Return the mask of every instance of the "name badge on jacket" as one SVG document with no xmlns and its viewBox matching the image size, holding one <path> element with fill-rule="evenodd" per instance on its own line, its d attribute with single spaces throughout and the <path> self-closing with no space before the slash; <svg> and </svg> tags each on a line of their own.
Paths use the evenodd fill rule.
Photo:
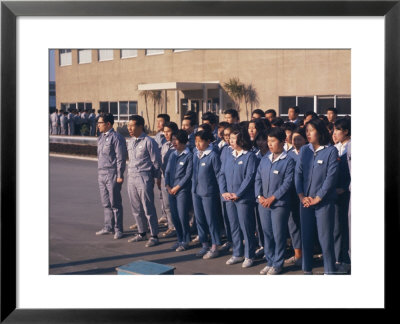
<svg viewBox="0 0 400 324">
<path fill-rule="evenodd" d="M 239 165 L 243 164 L 243 161 L 239 161 L 238 163 Z"/>
<path fill-rule="evenodd" d="M 319 164 L 323 164 L 323 160 L 318 160 L 317 163 Z"/>
<path fill-rule="evenodd" d="M 207 164 L 204 162 L 200 164 L 202 165 L 200 166 L 205 166 Z"/>
<path fill-rule="evenodd" d="M 279 174 L 279 171 L 278 170 L 274 170 L 273 173 L 275 174 Z"/>
<path fill-rule="evenodd" d="M 184 165 L 184 162 L 181 162 L 178 164 L 183 165 Z"/>
</svg>

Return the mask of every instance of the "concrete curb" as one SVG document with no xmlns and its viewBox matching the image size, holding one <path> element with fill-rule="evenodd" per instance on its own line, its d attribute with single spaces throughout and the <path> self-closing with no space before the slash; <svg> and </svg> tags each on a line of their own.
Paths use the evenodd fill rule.
<svg viewBox="0 0 400 324">
<path fill-rule="evenodd" d="M 93 161 L 98 161 L 98 158 L 96 157 L 78 156 L 62 154 L 50 153 L 50 157 L 71 158 L 70 159 L 88 160 Z"/>
</svg>

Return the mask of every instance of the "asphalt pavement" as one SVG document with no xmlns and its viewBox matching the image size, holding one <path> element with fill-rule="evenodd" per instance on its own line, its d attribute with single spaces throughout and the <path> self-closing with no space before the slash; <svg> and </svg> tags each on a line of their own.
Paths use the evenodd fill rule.
<svg viewBox="0 0 400 324">
<path fill-rule="evenodd" d="M 128 239 L 136 233 L 128 228 L 135 222 L 131 213 L 125 181 L 122 187 L 124 238 L 115 241 L 112 235 L 95 236 L 95 232 L 101 229 L 103 225 L 103 213 L 97 180 L 97 161 L 50 156 L 50 197 L 49 215 L 50 219 L 49 232 L 49 274 L 72 274 L 110 275 L 117 274 L 116 268 L 134 261 L 143 260 L 174 266 L 176 275 L 230 275 L 259 275 L 260 270 L 265 267 L 265 259 L 257 259 L 252 267 L 245 269 L 241 267 L 241 263 L 229 266 L 224 263 L 230 258 L 231 253 L 221 254 L 217 259 L 205 260 L 194 256 L 201 246 L 193 246 L 185 252 L 176 252 L 170 248 L 177 238 L 163 238 L 159 235 L 161 244 L 149 248 L 145 247 L 145 241 L 133 243 L 128 243 Z M 289 266 L 284 268 L 283 274 L 288 275 L 302 274 L 301 269 Z M 316 258 L 313 273 L 318 274 L 323 273 L 322 261 Z M 155 185 L 155 205 L 159 218 L 161 214 L 158 189 Z M 168 228 L 160 226 L 160 234 Z"/>
</svg>

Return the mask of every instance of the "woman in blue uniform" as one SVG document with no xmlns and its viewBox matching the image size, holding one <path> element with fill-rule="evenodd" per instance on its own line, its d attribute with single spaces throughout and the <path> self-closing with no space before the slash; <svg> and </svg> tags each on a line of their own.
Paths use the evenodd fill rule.
<svg viewBox="0 0 400 324">
<path fill-rule="evenodd" d="M 219 193 L 218 189 L 217 176 L 220 170 L 221 163 L 218 154 L 211 143 L 214 138 L 210 131 L 200 131 L 195 134 L 196 153 L 194 153 L 193 162 L 192 189 L 193 204 L 199 238 L 202 248 L 196 255 L 205 259 L 209 259 L 217 257 L 219 253 L 216 247 L 221 244 L 219 234 L 218 221 L 216 216 L 218 212 L 217 201 Z M 209 249 L 207 235 L 210 234 L 212 243 L 211 249 Z"/>
<path fill-rule="evenodd" d="M 339 173 L 337 189 L 336 188 L 337 198 L 335 205 L 335 218 L 334 237 L 335 245 L 336 267 L 342 273 L 347 273 L 350 267 L 349 246 L 349 236 L 348 215 L 350 196 L 349 186 L 350 184 L 350 173 L 347 161 L 347 148 L 351 140 L 351 123 L 349 118 L 342 118 L 337 120 L 334 125 L 334 135 L 338 143 L 334 146 L 337 148 L 340 159 L 339 164 Z"/>
<path fill-rule="evenodd" d="M 260 271 L 260 274 L 275 275 L 281 273 L 283 268 L 287 233 L 287 227 L 290 210 L 290 190 L 293 185 L 293 181 L 295 162 L 292 158 L 288 157 L 288 153 L 284 149 L 286 135 L 283 129 L 276 127 L 271 130 L 268 135 L 268 143 L 270 154 L 262 159 L 257 170 L 255 182 L 255 194 L 258 200 L 260 217 L 265 242 L 264 247 L 267 266 Z"/>
<path fill-rule="evenodd" d="M 299 159 L 296 165 L 295 178 L 295 184 L 297 193 L 301 202 L 300 213 L 302 242 L 303 266 L 303 270 L 305 274 L 312 274 L 314 239 L 316 232 L 323 252 L 324 268 L 324 274 L 332 274 L 336 272 L 333 234 L 335 209 L 334 204 L 336 197 L 336 190 L 338 171 L 338 152 L 336 148 L 329 144 L 329 134 L 324 122 L 319 119 L 311 119 L 306 125 L 306 133 L 309 144 L 302 147 L 299 154 Z"/>
<path fill-rule="evenodd" d="M 294 255 L 286 260 L 285 259 L 285 264 L 289 266 L 293 266 L 302 267 L 302 245 L 301 238 L 300 215 L 300 203 L 293 181 L 293 185 L 290 191 L 291 198 L 289 219 L 288 222 L 288 228 L 294 253 Z M 288 153 L 289 157 L 290 157 L 297 163 L 299 154 L 301 147 L 307 144 L 307 140 L 305 128 L 298 127 L 293 131 L 292 136 L 292 149 Z"/>
<path fill-rule="evenodd" d="M 169 194 L 169 200 L 172 219 L 174 225 L 177 233 L 177 241 L 172 247 L 178 252 L 188 250 L 190 239 L 189 213 L 189 206 L 191 190 L 191 181 L 193 165 L 193 155 L 186 146 L 188 139 L 186 131 L 182 130 L 178 130 L 175 134 L 172 135 L 172 144 L 176 151 L 170 155 L 165 173 L 165 185 Z"/>
<path fill-rule="evenodd" d="M 255 155 L 251 150 L 251 143 L 247 128 L 234 128 L 230 135 L 230 145 L 233 149 L 232 153 L 227 156 L 222 169 L 219 175 L 219 181 L 220 191 L 223 197 L 226 201 L 226 207 L 231 229 L 233 245 L 233 256 L 225 263 L 229 265 L 242 262 L 242 267 L 247 268 L 252 266 L 256 248 L 255 237 L 254 196 L 254 181 L 256 169 L 256 159 Z M 243 246 L 243 237 L 246 243 Z M 243 251 L 245 258 L 243 261 Z"/>
</svg>

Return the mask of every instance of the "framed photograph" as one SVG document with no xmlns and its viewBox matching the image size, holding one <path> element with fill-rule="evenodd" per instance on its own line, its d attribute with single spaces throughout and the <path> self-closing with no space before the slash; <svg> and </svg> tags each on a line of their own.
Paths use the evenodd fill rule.
<svg viewBox="0 0 400 324">
<path fill-rule="evenodd" d="M 387 283 L 392 280 L 397 281 L 389 263 L 396 254 L 392 240 L 398 233 L 398 170 L 399 160 L 398 133 L 399 109 L 400 1 L 119 1 L 1 1 L 1 186 L 1 320 L 7 323 L 42 322 L 59 323 L 173 321 L 195 322 L 212 320 L 201 309 L 207 308 L 220 309 L 317 308 L 391 308 L 394 302 L 389 298 L 396 285 Z M 48 141 L 49 69 L 49 49 L 85 49 L 181 48 L 218 49 L 351 49 L 351 81 L 353 161 L 352 202 L 352 274 L 347 276 L 276 276 L 270 280 L 263 276 L 168 276 L 141 276 L 140 280 L 125 276 L 85 276 L 79 273 L 72 276 L 49 275 L 49 145 Z M 225 321 L 226 312 L 217 311 L 212 321 Z M 299 288 L 294 293 L 288 290 L 295 285 Z"/>
</svg>

